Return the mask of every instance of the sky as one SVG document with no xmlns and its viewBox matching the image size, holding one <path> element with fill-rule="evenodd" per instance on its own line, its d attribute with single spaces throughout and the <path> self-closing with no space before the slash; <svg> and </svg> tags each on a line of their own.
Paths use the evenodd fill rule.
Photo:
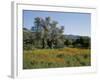
<svg viewBox="0 0 100 80">
<path fill-rule="evenodd" d="M 50 19 L 57 21 L 58 22 L 60 26 L 64 26 L 64 34 L 73 35 L 87 36 L 91 36 L 90 31 L 91 33 L 91 14 L 89 13 L 83 13 L 69 12 L 55 12 L 45 11 L 41 11 L 27 10 L 23 10 L 23 27 L 30 29 L 33 25 L 34 27 L 34 18 L 39 17 L 40 17 L 44 18 L 49 16 L 50 17 L 52 18 Z"/>
</svg>

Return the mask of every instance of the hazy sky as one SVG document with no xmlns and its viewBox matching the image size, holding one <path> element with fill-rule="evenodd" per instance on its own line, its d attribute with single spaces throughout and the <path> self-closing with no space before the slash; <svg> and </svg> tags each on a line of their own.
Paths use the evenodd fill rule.
<svg viewBox="0 0 100 80">
<path fill-rule="evenodd" d="M 33 26 L 34 26 L 34 18 L 39 17 L 45 18 L 46 17 L 50 16 L 52 20 L 54 20 L 58 22 L 60 26 L 61 25 L 64 26 L 64 34 L 80 35 L 83 36 L 90 36 L 90 31 L 91 33 L 90 29 L 91 31 L 90 27 L 91 29 L 91 14 L 87 13 L 77 13 L 73 12 L 75 13 L 71 12 L 65 12 L 67 13 L 63 12 L 54 12 L 40 11 L 35 11 L 27 10 L 23 10 L 23 27 L 25 27 L 29 29 Z"/>
</svg>

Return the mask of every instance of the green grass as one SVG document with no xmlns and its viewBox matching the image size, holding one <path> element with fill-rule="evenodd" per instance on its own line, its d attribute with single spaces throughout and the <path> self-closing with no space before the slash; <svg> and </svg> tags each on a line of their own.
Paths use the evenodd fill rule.
<svg viewBox="0 0 100 80">
<path fill-rule="evenodd" d="M 91 56 L 90 53 L 90 49 L 86 49 L 72 48 L 64 48 L 60 49 L 41 49 L 27 50 L 28 51 L 24 50 L 23 57 L 23 68 L 26 69 L 42 68 L 48 68 L 63 67 L 68 67 L 83 66 L 90 66 L 91 64 L 91 58 L 90 60 Z"/>
</svg>

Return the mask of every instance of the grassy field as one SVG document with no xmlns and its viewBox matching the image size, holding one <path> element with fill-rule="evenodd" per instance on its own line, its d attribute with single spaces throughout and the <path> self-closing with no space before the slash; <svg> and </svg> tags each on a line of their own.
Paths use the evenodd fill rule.
<svg viewBox="0 0 100 80">
<path fill-rule="evenodd" d="M 23 69 L 28 69 L 43 68 L 48 68 L 63 67 L 73 67 L 77 66 L 75 67 L 80 66 L 90 66 L 91 64 L 91 60 L 90 49 L 86 49 L 72 48 L 64 48 L 60 49 L 37 49 L 25 51 L 24 49 L 23 58 Z"/>
</svg>

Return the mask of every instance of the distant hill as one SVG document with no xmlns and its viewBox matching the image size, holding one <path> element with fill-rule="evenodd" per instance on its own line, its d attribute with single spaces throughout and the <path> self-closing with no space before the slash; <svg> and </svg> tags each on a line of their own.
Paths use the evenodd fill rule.
<svg viewBox="0 0 100 80">
<path fill-rule="evenodd" d="M 63 36 L 67 39 L 74 39 L 72 40 L 76 39 L 75 40 L 79 38 L 81 36 L 71 35 L 65 35 Z"/>
<path fill-rule="evenodd" d="M 91 38 L 87 36 L 83 36 L 75 35 L 64 35 L 65 39 L 75 40 L 81 38 L 79 37 L 84 37 Z"/>
<path fill-rule="evenodd" d="M 74 35 L 64 35 L 65 40 L 66 39 L 73 40 L 79 39 L 81 37 L 91 38 L 87 36 Z M 36 33 L 26 28 L 23 28 L 23 31 L 26 32 L 31 33 L 29 32 Z"/>
</svg>

